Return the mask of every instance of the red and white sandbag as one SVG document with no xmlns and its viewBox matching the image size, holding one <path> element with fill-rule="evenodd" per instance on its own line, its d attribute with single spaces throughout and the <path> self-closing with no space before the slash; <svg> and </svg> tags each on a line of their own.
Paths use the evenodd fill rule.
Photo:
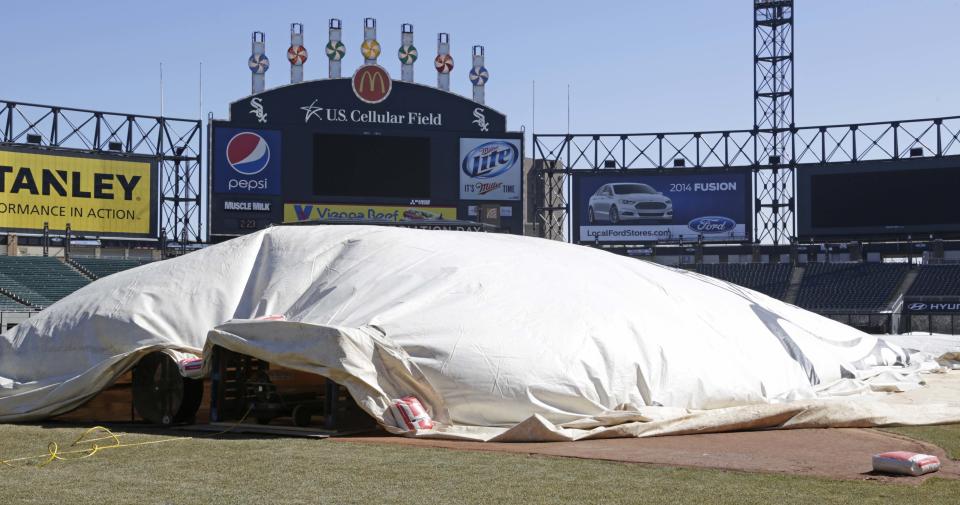
<svg viewBox="0 0 960 505">
<path fill-rule="evenodd" d="M 421 403 L 415 396 L 407 396 L 400 399 L 393 400 L 390 406 L 391 411 L 400 428 L 404 428 L 410 430 L 426 430 L 434 428 L 434 422 Z"/>
<path fill-rule="evenodd" d="M 195 379 L 202 378 L 203 359 L 199 357 L 188 357 L 179 360 L 178 365 L 180 373 L 183 377 Z"/>
<path fill-rule="evenodd" d="M 874 455 L 872 459 L 874 471 L 893 474 L 918 476 L 940 470 L 940 461 L 936 456 L 905 451 L 893 451 Z"/>
</svg>

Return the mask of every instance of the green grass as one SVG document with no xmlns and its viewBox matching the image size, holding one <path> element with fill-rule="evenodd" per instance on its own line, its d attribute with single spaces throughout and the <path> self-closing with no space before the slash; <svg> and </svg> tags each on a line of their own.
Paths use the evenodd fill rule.
<svg viewBox="0 0 960 505">
<path fill-rule="evenodd" d="M 934 444 L 944 449 L 952 460 L 960 460 L 960 424 L 953 424 L 949 425 L 925 426 L 895 427 L 897 428 L 885 428 L 884 431 L 887 431 Z"/>
<path fill-rule="evenodd" d="M 525 504 L 590 503 L 791 504 L 890 503 L 900 501 L 915 503 L 954 503 L 960 492 L 960 482 L 934 479 L 918 486 L 862 481 L 838 481 L 815 478 L 671 468 L 599 461 L 315 440 L 270 438 L 253 439 L 236 436 L 219 439 L 199 439 L 105 451 L 85 460 L 53 463 L 44 468 L 0 466 L 0 503 L 174 504 L 399 503 L 521 503 Z M 0 458 L 44 453 L 48 441 L 71 442 L 82 430 L 75 428 L 48 428 L 26 425 L 0 425 Z M 121 437 L 127 443 L 162 439 L 165 435 L 132 434 Z"/>
</svg>

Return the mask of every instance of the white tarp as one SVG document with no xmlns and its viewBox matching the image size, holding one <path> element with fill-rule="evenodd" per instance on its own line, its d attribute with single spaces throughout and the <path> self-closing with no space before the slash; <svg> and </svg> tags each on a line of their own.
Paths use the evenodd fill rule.
<svg viewBox="0 0 960 505">
<path fill-rule="evenodd" d="M 506 235 L 351 226 L 275 227 L 187 255 L 107 277 L 74 293 L 0 338 L 0 421 L 37 419 L 63 412 L 82 403 L 151 350 L 165 347 L 198 354 L 216 344 L 284 366 L 325 375 L 345 385 L 360 405 L 386 426 L 396 425 L 387 408 L 391 399 L 414 394 L 440 423 L 440 429 L 419 435 L 521 440 L 659 434 L 693 428 L 699 431 L 789 425 L 798 412 L 826 423 L 868 424 L 960 422 L 960 398 L 945 398 L 930 415 L 924 405 L 889 408 L 889 402 L 849 400 L 873 391 L 903 391 L 921 387 L 919 371 L 937 367 L 875 337 L 755 292 L 717 280 L 579 246 Z"/>
</svg>

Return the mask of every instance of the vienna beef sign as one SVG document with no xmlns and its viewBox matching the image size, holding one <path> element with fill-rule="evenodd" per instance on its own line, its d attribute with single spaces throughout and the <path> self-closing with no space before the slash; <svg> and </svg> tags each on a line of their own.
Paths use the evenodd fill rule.
<svg viewBox="0 0 960 505">
<path fill-rule="evenodd" d="M 37 151 L 0 149 L 0 229 L 24 231 L 41 231 L 46 223 L 51 230 L 65 230 L 68 224 L 73 232 L 106 235 L 153 237 L 156 233 L 154 214 L 155 202 L 155 164 L 149 160 L 94 157 L 62 153 L 50 154 Z"/>
<path fill-rule="evenodd" d="M 456 220 L 456 207 L 450 207 L 373 205 L 335 204 L 310 203 L 289 203 L 284 205 L 284 223 L 298 223 L 316 221 L 357 221 L 402 222 Z"/>
</svg>

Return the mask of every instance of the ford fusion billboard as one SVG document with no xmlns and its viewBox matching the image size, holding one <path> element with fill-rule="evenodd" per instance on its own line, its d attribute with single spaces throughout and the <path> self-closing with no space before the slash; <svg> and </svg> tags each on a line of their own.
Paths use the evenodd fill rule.
<svg viewBox="0 0 960 505">
<path fill-rule="evenodd" d="M 634 172 L 611 174 L 576 174 L 573 190 L 575 194 L 574 233 L 580 243 L 624 243 L 654 241 L 700 240 L 733 242 L 750 240 L 751 195 L 749 172 L 698 173 L 680 172 L 647 174 Z"/>
</svg>

